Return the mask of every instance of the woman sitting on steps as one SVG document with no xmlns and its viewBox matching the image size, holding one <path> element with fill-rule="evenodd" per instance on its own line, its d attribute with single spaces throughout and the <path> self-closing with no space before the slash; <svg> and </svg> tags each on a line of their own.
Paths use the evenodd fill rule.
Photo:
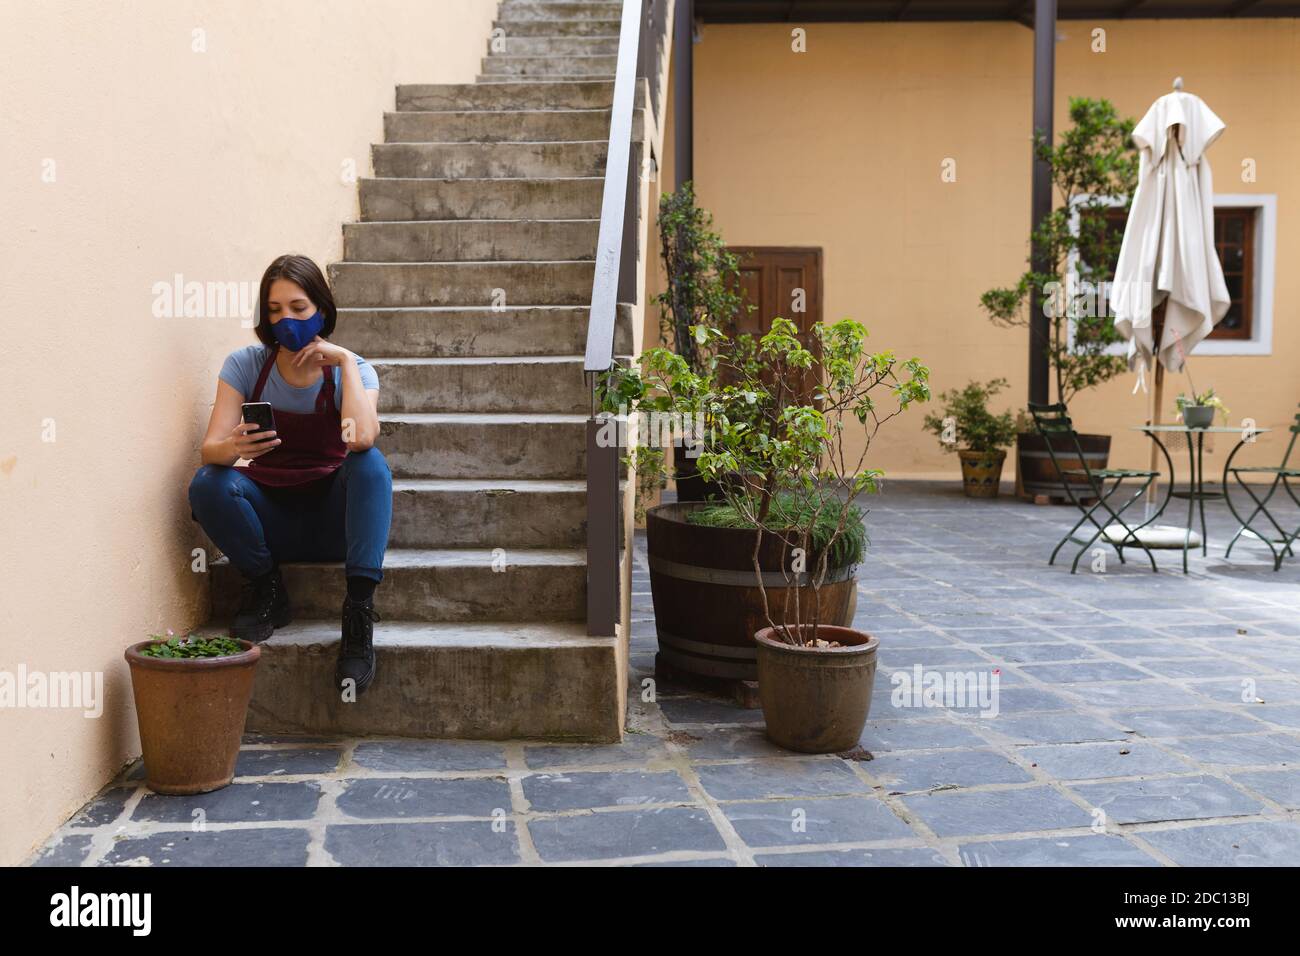
<svg viewBox="0 0 1300 956">
<path fill-rule="evenodd" d="M 335 684 L 347 700 L 350 688 L 361 694 L 374 677 L 373 622 L 379 620 L 372 597 L 380 580 L 391 520 L 392 490 L 390 469 L 374 442 L 378 435 L 378 376 L 364 359 L 327 340 L 335 329 L 337 310 L 325 278 L 312 259 L 286 254 L 270 264 L 260 282 L 256 335 L 261 343 L 232 351 L 220 371 L 214 407 L 202 446 L 202 465 L 188 487 L 193 518 L 245 578 L 243 600 L 231 626 L 232 637 L 261 642 L 292 619 L 279 568 L 281 561 L 344 561 L 347 583 Z M 242 420 L 244 403 L 268 402 L 273 408 L 273 431 Z"/>
</svg>

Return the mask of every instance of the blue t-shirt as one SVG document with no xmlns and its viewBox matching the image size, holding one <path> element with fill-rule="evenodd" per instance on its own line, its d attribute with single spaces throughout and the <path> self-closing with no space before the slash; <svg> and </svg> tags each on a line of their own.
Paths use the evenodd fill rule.
<svg viewBox="0 0 1300 956">
<path fill-rule="evenodd" d="M 251 401 L 260 371 L 270 352 L 268 347 L 259 343 L 236 350 L 227 357 L 218 377 L 229 384 L 244 397 L 244 401 Z M 270 403 L 274 409 L 294 413 L 310 413 L 314 411 L 323 379 L 307 387 L 296 387 L 287 383 L 273 363 L 259 400 Z M 378 375 L 373 367 L 359 356 L 355 356 L 364 389 L 379 389 Z M 341 383 L 341 367 L 333 366 L 328 368 L 334 375 L 336 409 L 341 407 L 342 392 Z"/>
</svg>

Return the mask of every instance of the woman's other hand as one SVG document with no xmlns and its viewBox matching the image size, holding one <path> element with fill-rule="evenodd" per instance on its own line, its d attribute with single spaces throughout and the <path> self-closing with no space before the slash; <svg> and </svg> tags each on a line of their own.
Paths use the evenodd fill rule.
<svg viewBox="0 0 1300 956">
<path fill-rule="evenodd" d="M 329 366 L 342 366 L 348 361 L 356 361 L 349 351 L 317 336 L 294 356 L 292 363 L 295 367 L 303 368 Z"/>
</svg>

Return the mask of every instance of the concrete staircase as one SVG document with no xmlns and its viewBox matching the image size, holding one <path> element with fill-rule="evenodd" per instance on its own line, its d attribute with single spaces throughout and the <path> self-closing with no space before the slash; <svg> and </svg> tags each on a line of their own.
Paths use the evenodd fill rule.
<svg viewBox="0 0 1300 956">
<path fill-rule="evenodd" d="M 585 622 L 585 421 L 589 400 L 582 373 L 621 4 L 504 0 L 476 84 L 401 86 L 384 121 L 385 141 L 372 147 L 374 178 L 360 181 L 360 221 L 344 225 L 344 259 L 328 269 L 340 311 L 334 340 L 372 362 L 380 375 L 381 447 L 394 474 L 394 515 L 384 582 L 376 593 L 378 678 L 358 702 L 342 703 L 332 683 L 344 582 L 339 564 L 295 564 L 283 568 L 296 619 L 264 645 L 248 727 L 265 732 L 351 733 L 480 738 L 620 739 L 625 705 L 626 637 L 587 636 Z M 224 623 L 238 601 L 239 576 L 224 560 L 213 566 L 214 618 Z M 620 306 L 616 353 L 627 356 L 633 349 L 631 308 Z M 637 139 L 643 139 L 643 110 L 638 108 Z"/>
</svg>

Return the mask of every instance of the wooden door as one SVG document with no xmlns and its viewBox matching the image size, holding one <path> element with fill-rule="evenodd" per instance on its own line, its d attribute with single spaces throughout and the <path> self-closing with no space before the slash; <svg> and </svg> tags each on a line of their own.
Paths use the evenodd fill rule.
<svg viewBox="0 0 1300 956">
<path fill-rule="evenodd" d="M 822 253 L 821 248 L 736 246 L 728 249 L 739 259 L 739 289 L 748 308 L 743 307 L 737 320 L 736 333 L 760 336 L 770 330 L 773 319 L 779 316 L 796 323 L 802 344 L 817 354 L 817 344 L 811 333 L 814 326 L 822 322 Z M 810 372 L 801 384 L 800 392 L 805 402 L 810 402 L 816 380 Z"/>
</svg>

